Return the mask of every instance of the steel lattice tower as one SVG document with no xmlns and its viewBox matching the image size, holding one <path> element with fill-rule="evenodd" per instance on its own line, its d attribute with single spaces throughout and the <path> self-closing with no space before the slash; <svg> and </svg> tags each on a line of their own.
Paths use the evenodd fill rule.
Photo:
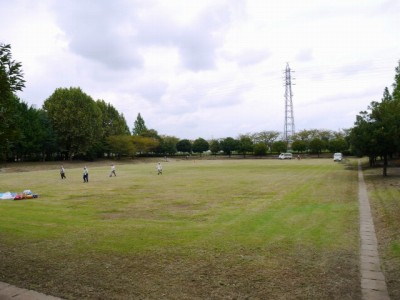
<svg viewBox="0 0 400 300">
<path fill-rule="evenodd" d="M 285 114 L 284 133 L 284 137 L 283 135 L 284 140 L 288 142 L 289 149 L 291 147 L 292 137 L 295 133 L 294 115 L 293 110 L 293 106 L 292 97 L 293 97 L 291 85 L 292 85 L 291 70 L 288 63 L 287 64 L 285 71 Z"/>
</svg>

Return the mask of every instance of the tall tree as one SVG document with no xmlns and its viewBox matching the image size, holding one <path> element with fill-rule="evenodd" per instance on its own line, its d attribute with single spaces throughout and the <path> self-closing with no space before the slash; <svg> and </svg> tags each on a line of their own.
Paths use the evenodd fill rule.
<svg viewBox="0 0 400 300">
<path fill-rule="evenodd" d="M 68 158 L 71 159 L 78 154 L 86 154 L 89 149 L 102 137 L 101 112 L 93 99 L 79 88 L 59 88 L 43 103 L 43 109 L 47 112 L 54 129 L 58 136 L 61 150 L 65 152 Z"/>
<path fill-rule="evenodd" d="M 375 132 L 377 139 L 377 155 L 382 156 L 384 160 L 383 169 L 383 175 L 387 176 L 388 157 L 400 150 L 400 99 L 396 100 L 391 96 L 387 88 L 385 88 L 382 100 L 380 103 L 376 102 L 371 103 L 372 110 L 371 111 L 371 117 L 374 121 L 375 125 Z"/>
<path fill-rule="evenodd" d="M 398 65 L 395 69 L 395 78 L 393 85 L 392 84 L 393 88 L 392 96 L 394 100 L 399 100 L 400 102 L 400 61 L 399 59 Z"/>
<path fill-rule="evenodd" d="M 8 44 L 0 44 L 0 71 L 5 74 L 6 78 L 1 78 L 1 80 L 6 80 L 9 88 L 11 92 L 21 91 L 25 86 L 25 81 L 23 78 L 22 64 L 13 60 L 12 61 L 11 46 Z"/>
<path fill-rule="evenodd" d="M 134 126 L 132 130 L 132 134 L 135 135 L 140 135 L 146 131 L 148 130 L 145 124 L 145 122 L 140 113 L 139 112 L 137 118 L 134 122 Z"/>
<path fill-rule="evenodd" d="M 19 107 L 19 115 L 20 115 L 18 124 L 19 138 L 13 143 L 14 156 L 24 160 L 43 160 L 43 161 L 57 151 L 56 136 L 49 121 L 46 113 L 42 110 L 38 109 L 23 102 L 20 102 Z"/>
<path fill-rule="evenodd" d="M 22 67 L 21 63 L 12 60 L 11 47 L 10 45 L 0 44 L 0 142 L 0 160 L 7 158 L 8 149 L 15 140 L 18 134 L 17 128 L 19 99 L 15 94 L 16 91 L 21 91 L 25 86 L 25 81 L 23 77 Z"/>
</svg>

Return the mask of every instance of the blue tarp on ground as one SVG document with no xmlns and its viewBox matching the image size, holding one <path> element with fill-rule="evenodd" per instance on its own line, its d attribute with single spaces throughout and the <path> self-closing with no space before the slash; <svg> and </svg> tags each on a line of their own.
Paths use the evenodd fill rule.
<svg viewBox="0 0 400 300">
<path fill-rule="evenodd" d="M 3 193 L 0 193 L 0 199 L 2 200 L 6 200 L 10 199 L 12 200 L 16 197 L 17 193 L 11 192 L 7 192 Z"/>
</svg>

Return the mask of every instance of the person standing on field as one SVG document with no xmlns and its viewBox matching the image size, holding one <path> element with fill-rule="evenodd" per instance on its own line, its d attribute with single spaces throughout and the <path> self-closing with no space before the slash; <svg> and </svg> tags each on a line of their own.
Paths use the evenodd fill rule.
<svg viewBox="0 0 400 300">
<path fill-rule="evenodd" d="M 61 179 L 66 179 L 65 170 L 63 166 L 61 166 L 60 171 Z"/>
<path fill-rule="evenodd" d="M 160 162 L 158 162 L 157 167 L 157 175 L 162 175 L 162 166 Z"/>
<path fill-rule="evenodd" d="M 84 183 L 87 182 L 88 182 L 88 176 L 89 176 L 87 167 L 85 166 L 83 170 L 83 179 Z"/>
<path fill-rule="evenodd" d="M 111 171 L 109 177 L 112 177 L 112 175 L 116 176 L 115 166 L 113 163 L 111 166 Z"/>
</svg>

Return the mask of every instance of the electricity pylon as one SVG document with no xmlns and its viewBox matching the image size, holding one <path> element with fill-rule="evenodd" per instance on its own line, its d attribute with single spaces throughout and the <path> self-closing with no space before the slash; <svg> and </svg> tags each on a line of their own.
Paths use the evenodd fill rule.
<svg viewBox="0 0 400 300">
<path fill-rule="evenodd" d="M 291 70 L 288 63 L 287 64 L 285 71 L 285 114 L 284 133 L 283 137 L 286 142 L 288 143 L 288 148 L 290 149 L 291 148 L 292 138 L 295 133 L 294 115 L 293 110 L 293 104 L 292 97 L 293 97 L 291 85 L 292 85 Z"/>
</svg>

